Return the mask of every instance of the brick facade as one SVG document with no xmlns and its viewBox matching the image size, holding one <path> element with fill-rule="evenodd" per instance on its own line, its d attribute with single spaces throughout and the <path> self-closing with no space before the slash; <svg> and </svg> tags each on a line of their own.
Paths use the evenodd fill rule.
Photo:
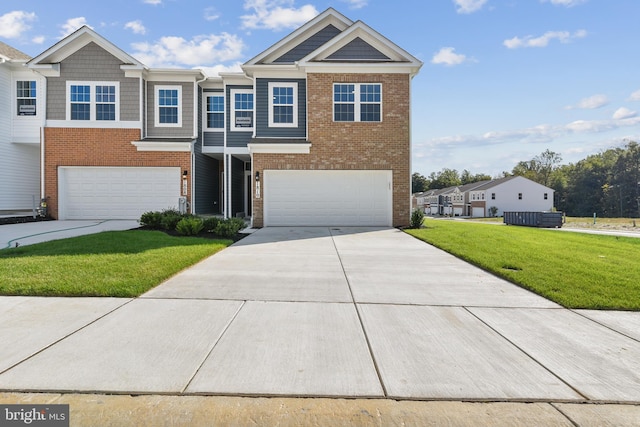
<svg viewBox="0 0 640 427">
<path fill-rule="evenodd" d="M 410 77 L 406 74 L 318 74 L 312 73 L 307 75 L 307 104 L 308 138 L 312 145 L 309 154 L 270 154 L 254 153 L 253 158 L 253 169 L 263 174 L 264 170 L 280 169 L 303 170 L 393 170 L 393 226 L 404 226 L 409 224 L 410 211 Z M 382 122 L 333 122 L 333 83 L 382 83 Z M 253 199 L 253 225 L 259 227 L 263 226 L 263 196 L 270 189 L 262 187 L 261 199 Z"/>
<path fill-rule="evenodd" d="M 140 129 L 67 128 L 45 128 L 44 135 L 45 162 L 44 173 L 44 191 L 48 201 L 49 212 L 53 218 L 58 218 L 58 166 L 89 166 L 168 167 L 179 167 L 183 170 L 188 171 L 188 180 L 192 180 L 191 161 L 191 152 L 139 152 L 131 142 L 140 140 Z M 187 194 L 187 199 L 190 203 L 191 194 Z M 188 186 L 190 192 L 191 185 L 189 181 Z"/>
</svg>

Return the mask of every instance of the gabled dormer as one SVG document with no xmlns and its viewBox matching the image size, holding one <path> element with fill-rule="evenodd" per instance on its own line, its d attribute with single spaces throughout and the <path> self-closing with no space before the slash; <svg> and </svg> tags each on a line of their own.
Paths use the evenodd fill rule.
<svg viewBox="0 0 640 427">
<path fill-rule="evenodd" d="M 27 66 L 47 78 L 47 95 L 46 126 L 51 127 L 110 128 L 142 128 L 143 118 L 143 74 L 148 70 L 145 66 L 88 27 L 84 26 L 28 62 Z"/>
</svg>

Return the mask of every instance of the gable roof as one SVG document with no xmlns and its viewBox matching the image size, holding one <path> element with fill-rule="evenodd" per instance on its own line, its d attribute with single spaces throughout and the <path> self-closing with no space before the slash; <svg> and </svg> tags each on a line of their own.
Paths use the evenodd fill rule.
<svg viewBox="0 0 640 427">
<path fill-rule="evenodd" d="M 32 58 L 28 55 L 0 41 L 0 58 L 9 61 L 27 61 Z"/>
<path fill-rule="evenodd" d="M 42 70 L 50 69 L 55 71 L 59 63 L 85 46 L 92 42 L 96 44 L 106 51 L 123 62 L 124 65 L 130 69 L 147 69 L 144 65 L 97 33 L 89 27 L 85 25 L 61 40 L 28 62 L 27 65 L 31 68 Z"/>
<path fill-rule="evenodd" d="M 322 72 L 326 69 L 335 70 L 335 66 L 363 69 L 378 67 L 387 72 L 400 72 L 415 75 L 422 65 L 421 61 L 361 21 L 353 22 L 331 7 L 269 48 L 245 63 L 242 68 L 248 73 L 258 68 L 267 69 L 271 67 L 285 67 L 305 71 L 313 70 Z"/>
</svg>

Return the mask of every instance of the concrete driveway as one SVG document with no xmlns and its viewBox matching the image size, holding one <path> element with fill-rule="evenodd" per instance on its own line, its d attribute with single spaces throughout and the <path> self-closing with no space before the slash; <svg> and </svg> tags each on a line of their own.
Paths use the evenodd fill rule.
<svg viewBox="0 0 640 427">
<path fill-rule="evenodd" d="M 0 391 L 77 392 L 268 396 L 358 397 L 391 399 L 640 403 L 640 313 L 577 311 L 568 310 L 484 272 L 393 228 L 263 228 L 223 251 L 186 270 L 137 299 L 0 297 L 0 364 Z"/>
</svg>

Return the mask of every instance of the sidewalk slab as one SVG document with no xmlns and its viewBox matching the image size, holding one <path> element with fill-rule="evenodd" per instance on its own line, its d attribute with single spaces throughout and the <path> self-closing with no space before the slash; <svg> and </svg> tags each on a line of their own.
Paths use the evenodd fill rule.
<svg viewBox="0 0 640 427">
<path fill-rule="evenodd" d="M 470 311 L 537 361 L 589 399 L 597 401 L 640 403 L 640 342 L 634 340 L 568 310 L 508 309 L 472 308 Z"/>
<path fill-rule="evenodd" d="M 78 330 L 90 323 L 130 301 L 130 299 L 110 298 L 74 298 L 9 296 L 0 298 L 0 367 L 1 372 L 22 361 Z M 4 385 L 0 381 L 0 388 Z"/>
<path fill-rule="evenodd" d="M 577 310 L 576 312 L 597 322 L 634 339 L 640 341 L 640 312 L 618 311 Z"/>
<path fill-rule="evenodd" d="M 367 335 L 384 384 L 389 397 L 396 398 L 429 399 L 516 400 L 584 400 L 580 396 L 537 363 L 501 337 L 461 307 L 444 307 L 373 305 L 359 305 Z"/>
<path fill-rule="evenodd" d="M 352 304 L 264 302 L 247 302 L 186 390 L 187 393 L 203 393 L 218 394 L 363 397 L 383 397 L 383 393 L 355 308 Z"/>
<path fill-rule="evenodd" d="M 242 304 L 238 302 L 137 299 L 19 365 L 0 375 L 0 389 L 5 390 L 109 392 L 124 392 L 129 393 L 150 392 L 161 393 L 166 392 L 181 393 Z"/>
</svg>

